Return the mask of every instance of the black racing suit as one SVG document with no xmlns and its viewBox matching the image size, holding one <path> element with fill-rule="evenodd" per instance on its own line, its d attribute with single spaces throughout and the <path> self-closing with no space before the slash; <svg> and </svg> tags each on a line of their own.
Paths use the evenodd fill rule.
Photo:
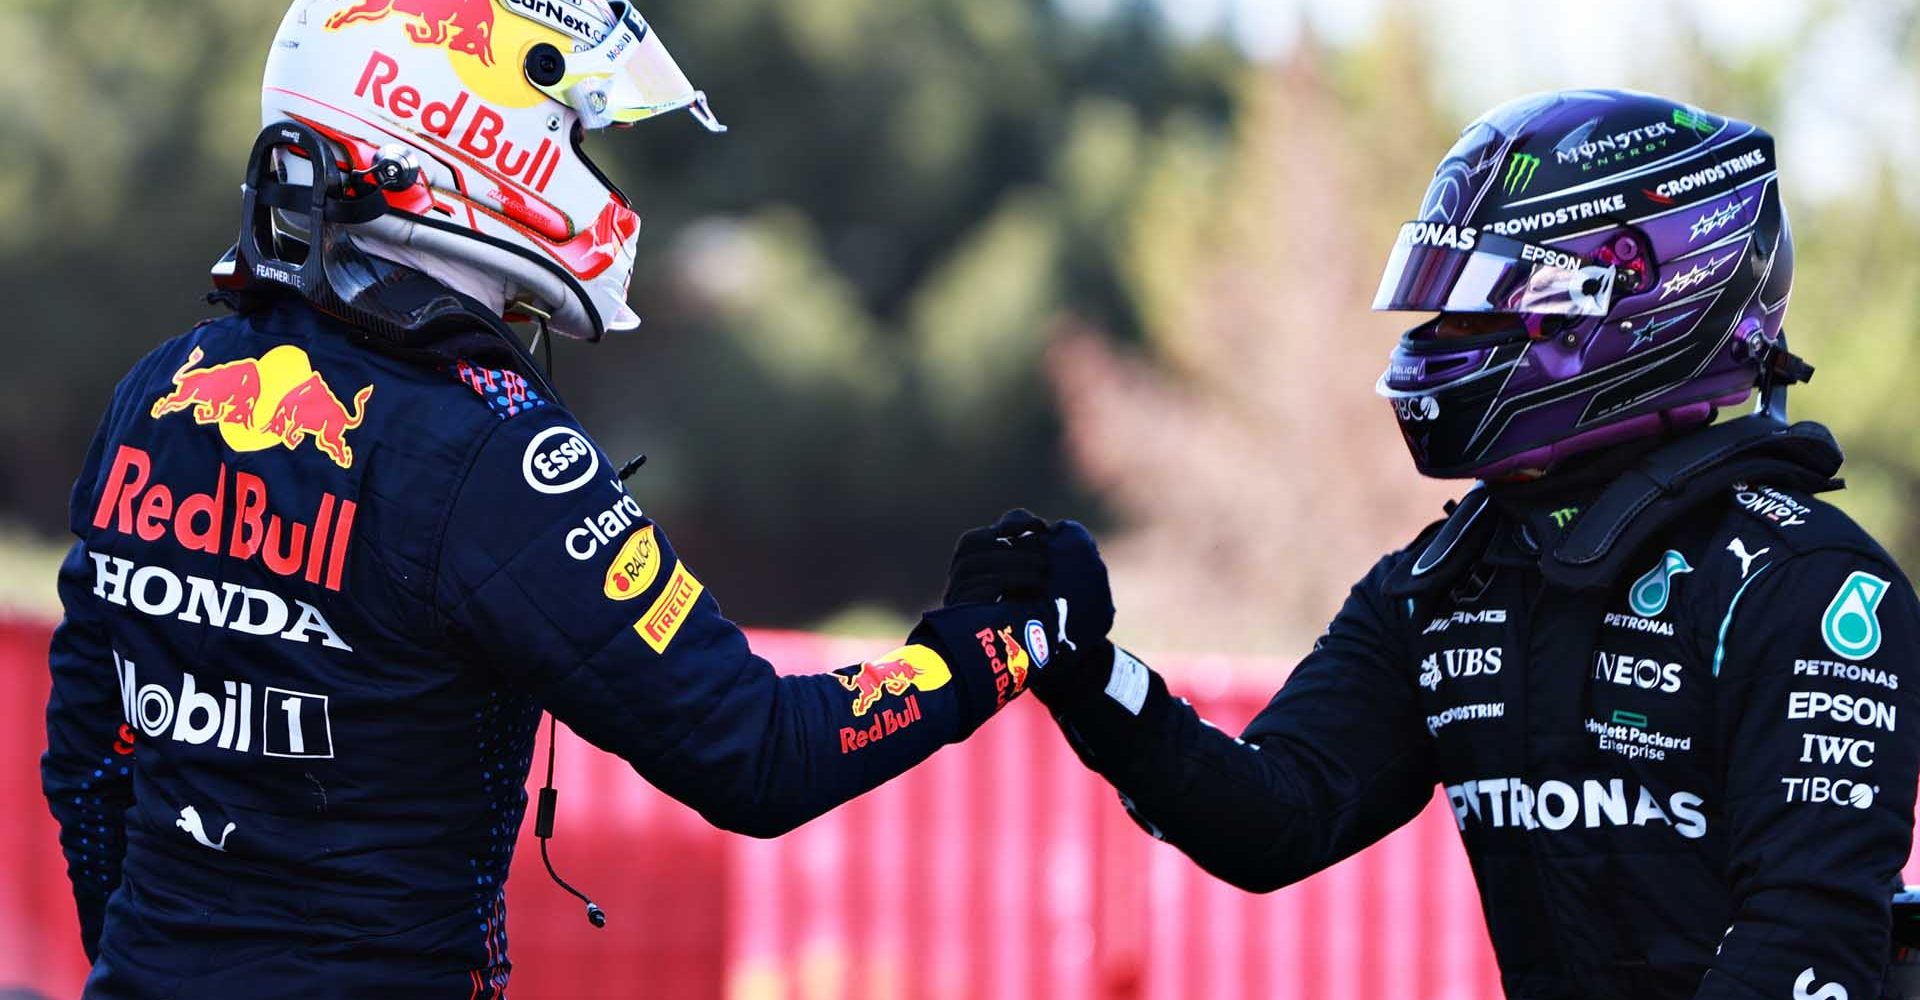
<svg viewBox="0 0 1920 1000">
<path fill-rule="evenodd" d="M 975 604 L 929 613 L 907 647 L 833 674 L 775 676 L 567 412 L 524 373 L 492 363 L 395 357 L 356 345 L 365 335 L 291 298 L 246 313 L 206 324 L 152 352 L 121 382 L 72 493 L 72 527 L 79 537 L 59 576 L 66 617 L 54 637 L 44 785 L 70 866 L 91 973 L 88 997 L 479 997 L 503 993 L 508 976 L 503 887 L 520 822 L 536 726 L 543 708 L 723 829 L 773 837 L 885 781 L 971 731 L 1022 688 L 1030 662 L 1012 636 L 1040 607 Z M 446 342 L 502 346 L 497 333 Z M 811 512 L 796 507 L 793 530 L 804 531 Z"/>
<path fill-rule="evenodd" d="M 1041 691 L 1086 762 L 1110 780 L 1137 819 L 1223 880 L 1260 893 L 1292 883 L 1359 851 L 1414 817 L 1441 787 L 1470 855 L 1507 994 L 1514 998 L 1865 1000 L 1882 996 L 1889 953 L 1889 900 L 1910 850 L 1920 729 L 1920 603 L 1895 562 L 1843 513 L 1809 494 L 1828 487 L 1839 456 L 1822 428 L 1746 419 L 1699 432 L 1612 466 L 1525 487 L 1477 488 L 1442 522 L 1373 567 L 1268 707 L 1236 739 L 1207 725 L 1152 672 L 1124 653 L 1068 691 Z"/>
</svg>

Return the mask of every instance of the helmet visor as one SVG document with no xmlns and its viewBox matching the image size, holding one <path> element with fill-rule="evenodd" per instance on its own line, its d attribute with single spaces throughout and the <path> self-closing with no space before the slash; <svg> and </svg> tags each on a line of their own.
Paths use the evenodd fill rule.
<svg viewBox="0 0 1920 1000">
<path fill-rule="evenodd" d="M 1603 316 L 1610 310 L 1616 270 L 1578 255 L 1464 227 L 1428 222 L 1409 222 L 1402 227 L 1372 304 L 1375 310 L 1520 313 L 1527 314 Z"/>
<path fill-rule="evenodd" d="M 545 86 L 535 81 L 536 88 L 574 109 L 589 130 L 632 123 L 686 108 L 709 132 L 727 131 L 711 112 L 704 92 L 695 89 L 649 24 L 629 3 L 611 3 L 619 19 L 596 46 L 564 55 L 564 75 L 556 82 Z"/>
</svg>

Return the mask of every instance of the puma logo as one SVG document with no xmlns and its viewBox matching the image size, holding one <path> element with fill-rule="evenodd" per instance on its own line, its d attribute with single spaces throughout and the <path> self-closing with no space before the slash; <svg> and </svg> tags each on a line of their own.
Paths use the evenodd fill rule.
<svg viewBox="0 0 1920 1000">
<path fill-rule="evenodd" d="M 1742 539 L 1735 537 L 1725 549 L 1741 561 L 1743 581 L 1749 574 L 1752 561 L 1760 556 L 1770 552 L 1770 547 L 1763 548 L 1756 552 L 1748 553 Z"/>
<path fill-rule="evenodd" d="M 185 831 L 198 843 L 213 850 L 224 852 L 226 840 L 237 826 L 231 822 L 227 823 L 218 842 L 210 841 L 204 829 L 202 819 L 195 808 L 190 805 L 182 808 L 180 817 L 176 822 L 177 827 Z"/>
</svg>

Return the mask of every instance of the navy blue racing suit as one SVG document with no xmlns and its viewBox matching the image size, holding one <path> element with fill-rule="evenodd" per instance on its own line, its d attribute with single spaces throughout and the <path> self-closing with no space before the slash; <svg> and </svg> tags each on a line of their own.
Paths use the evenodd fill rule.
<svg viewBox="0 0 1920 1000">
<path fill-rule="evenodd" d="M 522 815 L 534 735 L 543 708 L 726 831 L 772 837 L 884 782 L 975 728 L 1022 689 L 1030 662 L 1012 636 L 1029 612 L 1016 605 L 971 605 L 931 612 L 902 649 L 832 674 L 775 676 L 565 409 L 518 371 L 458 361 L 430 365 L 353 344 L 355 331 L 293 298 L 202 325 L 152 352 L 120 384 L 71 495 L 75 543 L 58 579 L 66 617 L 53 638 L 44 785 L 68 860 L 92 971 L 88 997 L 498 996 L 509 978 L 503 888 Z"/>
<path fill-rule="evenodd" d="M 1508 996 L 1519 1000 L 1634 997 L 1649 1000 L 1868 1000 L 1882 996 L 1889 955 L 1890 903 L 1910 848 L 1920 754 L 1920 602 L 1895 562 L 1841 511 L 1813 497 L 1839 463 L 1823 429 L 1748 418 L 1567 479 L 1473 491 L 1448 518 L 1372 568 L 1276 696 L 1237 739 L 1206 724 L 1148 668 L 1124 652 L 1074 686 L 1039 689 L 1084 760 L 1114 784 L 1134 817 L 1220 878 L 1251 891 L 1273 891 L 1354 854 L 1413 818 L 1442 789 L 1466 844 Z"/>
</svg>

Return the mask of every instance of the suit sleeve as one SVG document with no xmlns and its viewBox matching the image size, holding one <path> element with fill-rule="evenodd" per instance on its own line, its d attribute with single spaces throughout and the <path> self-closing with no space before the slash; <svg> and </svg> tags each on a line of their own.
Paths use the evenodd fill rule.
<svg viewBox="0 0 1920 1000">
<path fill-rule="evenodd" d="M 945 744 L 963 738 L 1022 689 L 1030 662 L 1015 641 L 1011 606 L 973 605 L 931 613 L 902 648 L 832 673 L 782 676 L 754 652 L 709 591 L 569 417 L 557 412 L 531 414 L 500 424 L 483 445 L 452 506 L 442 547 L 441 605 L 459 643 L 536 693 L 548 710 L 591 743 L 625 758 L 644 777 L 721 828 L 754 836 L 777 836 L 905 771 Z M 794 531 L 805 530 L 803 513 L 796 510 Z"/>
<path fill-rule="evenodd" d="M 1702 1000 L 1795 997 L 1878 998 L 1890 951 L 1890 901 L 1909 853 L 1920 762 L 1914 664 L 1920 652 L 1920 608 L 1906 579 L 1881 557 L 1822 549 L 1758 570 L 1727 614 L 1717 692 L 1733 919 L 1697 996 Z"/>
<path fill-rule="evenodd" d="M 1403 651 L 1403 621 L 1380 589 L 1389 565 L 1385 560 L 1355 588 L 1324 636 L 1237 740 L 1204 721 L 1185 700 L 1172 698 L 1162 678 L 1125 652 L 1116 649 L 1113 670 L 1061 697 L 1045 689 L 1061 727 L 1086 764 L 1114 783 L 1129 811 L 1149 832 L 1176 845 L 1212 874 L 1248 891 L 1267 892 L 1306 877 L 1366 847 L 1416 816 L 1430 799 L 1435 780 L 1429 736 L 1419 721 L 1417 694 Z"/>
<path fill-rule="evenodd" d="M 107 898 L 120 884 L 125 845 L 125 813 L 133 802 L 131 770 L 134 737 L 124 718 L 114 661 L 98 601 L 91 594 L 91 569 L 84 542 L 75 542 L 59 571 L 58 590 L 65 616 L 53 635 L 49 653 L 51 691 L 46 713 L 47 749 L 41 760 L 42 789 L 60 829 L 60 839 L 74 893 L 85 951 L 91 961 L 96 954 Z M 76 505 L 90 495 L 102 445 L 97 438 L 75 490 Z M 75 511 L 73 526 L 78 533 L 81 514 Z"/>
</svg>

